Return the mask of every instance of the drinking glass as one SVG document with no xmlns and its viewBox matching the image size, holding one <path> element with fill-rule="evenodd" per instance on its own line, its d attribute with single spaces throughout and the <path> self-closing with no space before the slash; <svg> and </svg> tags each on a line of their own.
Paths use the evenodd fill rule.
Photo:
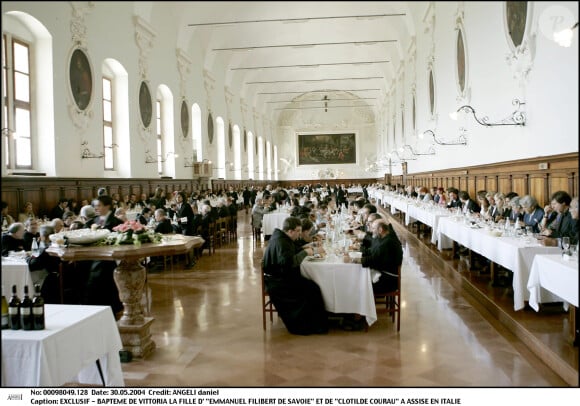
<svg viewBox="0 0 580 406">
<path fill-rule="evenodd" d="M 570 241 L 569 237 L 563 237 L 562 240 L 562 247 L 566 253 L 568 253 L 570 248 Z"/>
<path fill-rule="evenodd" d="M 528 236 L 532 236 L 533 232 L 533 227 L 531 226 L 526 226 L 526 235 Z"/>
</svg>

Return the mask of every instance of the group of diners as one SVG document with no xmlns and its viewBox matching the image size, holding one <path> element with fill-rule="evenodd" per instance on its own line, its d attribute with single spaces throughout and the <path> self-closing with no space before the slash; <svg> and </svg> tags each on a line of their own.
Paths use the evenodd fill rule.
<svg viewBox="0 0 580 406">
<path fill-rule="evenodd" d="M 557 191 L 552 194 L 550 200 L 543 208 L 534 196 L 528 195 L 519 196 L 516 192 L 506 193 L 482 190 L 476 192 L 475 200 L 467 191 L 460 191 L 456 188 L 450 186 L 446 191 L 440 187 L 434 187 L 430 188 L 399 185 L 376 185 L 371 188 L 378 188 L 397 193 L 424 202 L 432 201 L 437 205 L 451 209 L 459 210 L 465 214 L 469 213 L 487 220 L 495 222 L 503 222 L 518 223 L 522 228 L 531 227 L 533 232 L 543 237 L 542 242 L 547 245 L 556 245 L 560 237 L 569 237 L 572 245 L 578 244 L 578 223 L 574 213 L 578 211 L 578 197 L 572 197 L 565 191 Z"/>
<path fill-rule="evenodd" d="M 324 334 L 328 332 L 331 321 L 338 320 L 340 326 L 346 330 L 360 330 L 366 326 L 365 318 L 357 314 L 347 314 L 335 315 L 326 311 L 320 288 L 315 282 L 301 275 L 300 265 L 307 257 L 326 254 L 321 240 L 325 233 L 318 232 L 331 229 L 332 214 L 338 213 L 335 197 L 328 196 L 315 206 L 309 199 L 302 205 L 294 205 L 291 210 L 291 216 L 285 219 L 281 228 L 275 229 L 265 250 L 262 262 L 262 268 L 266 290 L 281 319 L 290 333 L 299 335 Z M 362 267 L 371 269 L 376 276 L 373 280 L 373 290 L 384 292 L 396 290 L 398 285 L 398 271 L 403 259 L 403 252 L 401 244 L 392 226 L 367 199 L 361 197 L 350 202 L 347 214 L 342 213 L 349 221 L 348 231 L 356 235 L 358 240 L 353 246 L 361 252 L 361 259 L 355 259 L 345 256 L 343 260 L 360 262 Z M 272 197 L 268 197 L 265 202 L 255 202 L 267 207 Z"/>
</svg>

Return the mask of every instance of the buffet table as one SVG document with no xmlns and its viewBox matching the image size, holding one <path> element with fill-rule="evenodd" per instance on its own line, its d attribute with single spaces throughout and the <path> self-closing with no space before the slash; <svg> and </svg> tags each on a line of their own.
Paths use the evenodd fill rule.
<svg viewBox="0 0 580 406">
<path fill-rule="evenodd" d="M 308 258 L 301 263 L 300 269 L 303 276 L 316 282 L 320 288 L 324 301 L 326 310 L 333 313 L 353 313 L 365 316 L 368 326 L 372 325 L 377 320 L 376 307 L 372 287 L 370 272 L 369 268 L 363 268 L 361 264 L 341 262 L 342 258 L 338 259 L 330 256 L 323 260 L 310 262 Z"/>
<path fill-rule="evenodd" d="M 35 387 L 60 386 L 68 382 L 76 382 L 109 386 L 125 386 L 119 356 L 122 345 L 118 330 L 110 306 L 60 305 L 45 305 L 45 329 L 37 331 L 9 330 L 2 330 L 2 386 L 21 387 Z"/>
<path fill-rule="evenodd" d="M 203 244 L 204 240 L 200 237 L 177 235 L 165 235 L 163 241 L 157 244 L 151 243 L 136 245 L 75 246 L 67 247 L 51 247 L 46 250 L 51 255 L 57 256 L 66 261 L 97 260 L 115 260 L 119 262 L 114 274 L 114 279 L 119 291 L 119 297 L 124 306 L 123 315 L 117 323 L 121 334 L 124 349 L 131 351 L 134 357 L 146 357 L 154 350 L 155 345 L 151 338 L 149 330 L 154 318 L 144 316 L 140 301 L 142 297 L 146 274 L 146 270 L 140 263 L 140 259 L 151 256 L 168 256 L 187 253 Z"/>
</svg>

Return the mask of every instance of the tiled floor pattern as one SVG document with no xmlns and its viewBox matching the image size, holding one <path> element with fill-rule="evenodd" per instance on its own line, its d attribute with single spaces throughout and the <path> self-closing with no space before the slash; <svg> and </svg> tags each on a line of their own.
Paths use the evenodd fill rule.
<svg viewBox="0 0 580 406">
<path fill-rule="evenodd" d="M 405 249 L 402 286 L 403 300 L 401 330 L 399 334 L 387 314 L 379 313 L 379 320 L 366 332 L 349 332 L 335 327 L 327 335 L 297 336 L 289 334 L 278 317 L 263 332 L 260 305 L 260 265 L 264 242 L 254 243 L 246 216 L 240 211 L 237 241 L 218 249 L 214 256 L 203 255 L 192 270 L 185 270 L 178 264 L 173 271 L 149 275 L 148 284 L 152 292 L 153 338 L 158 348 L 148 359 L 122 364 L 126 386 L 291 387 L 351 387 L 377 386 L 382 387 L 471 387 L 502 387 L 567 386 L 562 380 L 528 351 L 508 331 L 499 332 L 459 293 L 436 270 L 440 265 L 433 255 L 405 232 L 399 233 Z"/>
</svg>

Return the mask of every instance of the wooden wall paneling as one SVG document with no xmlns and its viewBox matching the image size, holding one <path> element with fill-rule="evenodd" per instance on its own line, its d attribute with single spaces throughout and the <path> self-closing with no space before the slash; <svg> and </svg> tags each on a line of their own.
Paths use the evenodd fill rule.
<svg viewBox="0 0 580 406">
<path fill-rule="evenodd" d="M 19 191 L 16 189 L 5 190 L 4 187 L 1 194 L 2 197 L 2 201 L 8 203 L 8 214 L 14 218 L 17 222 L 18 214 L 23 210 L 18 206 L 19 198 Z M 38 210 L 35 206 L 33 210 Z"/>
<path fill-rule="evenodd" d="M 523 174 L 514 174 L 512 177 L 512 190 L 517 193 L 520 196 L 526 195 L 528 191 L 527 175 Z"/>
<path fill-rule="evenodd" d="M 546 192 L 548 187 L 546 187 L 548 180 L 546 173 L 536 173 L 529 176 L 529 192 L 528 194 L 536 198 L 540 207 L 543 207 L 544 205 L 549 203 L 549 197 Z"/>
<path fill-rule="evenodd" d="M 44 197 L 42 205 L 42 212 L 39 211 L 38 216 L 41 217 L 45 215 L 48 215 L 50 211 L 57 205 L 59 200 L 61 196 L 61 191 L 60 187 L 56 186 L 48 186 L 43 188 L 42 196 Z"/>
<path fill-rule="evenodd" d="M 20 196 L 18 208 L 18 213 L 23 212 L 24 208 L 24 204 L 27 202 L 31 202 L 33 207 L 33 212 L 38 216 L 39 204 L 40 200 L 41 202 L 42 197 L 41 188 L 31 188 L 25 187 L 20 190 Z"/>
<path fill-rule="evenodd" d="M 89 204 L 96 195 L 97 194 L 93 192 L 93 188 L 89 186 L 80 185 L 78 186 L 79 202 L 85 199 L 89 201 Z"/>
<path fill-rule="evenodd" d="M 569 180 L 569 172 L 557 171 L 559 172 L 553 172 L 549 178 L 549 197 L 557 191 L 562 191 L 560 190 L 568 191 L 570 183 Z"/>
<path fill-rule="evenodd" d="M 481 190 L 490 190 L 487 187 L 486 176 L 482 175 L 478 176 L 474 176 L 473 183 L 474 181 L 474 187 L 475 191 L 474 196 L 476 196 L 476 193 Z"/>
<path fill-rule="evenodd" d="M 513 191 L 512 187 L 511 176 L 512 175 L 506 174 L 501 174 L 503 175 L 499 175 L 498 180 L 499 184 L 498 189 L 497 191 L 502 193 L 505 195 Z"/>
<path fill-rule="evenodd" d="M 497 176 L 486 176 L 486 185 L 485 190 L 490 191 L 496 192 L 498 191 L 497 184 Z"/>
</svg>

